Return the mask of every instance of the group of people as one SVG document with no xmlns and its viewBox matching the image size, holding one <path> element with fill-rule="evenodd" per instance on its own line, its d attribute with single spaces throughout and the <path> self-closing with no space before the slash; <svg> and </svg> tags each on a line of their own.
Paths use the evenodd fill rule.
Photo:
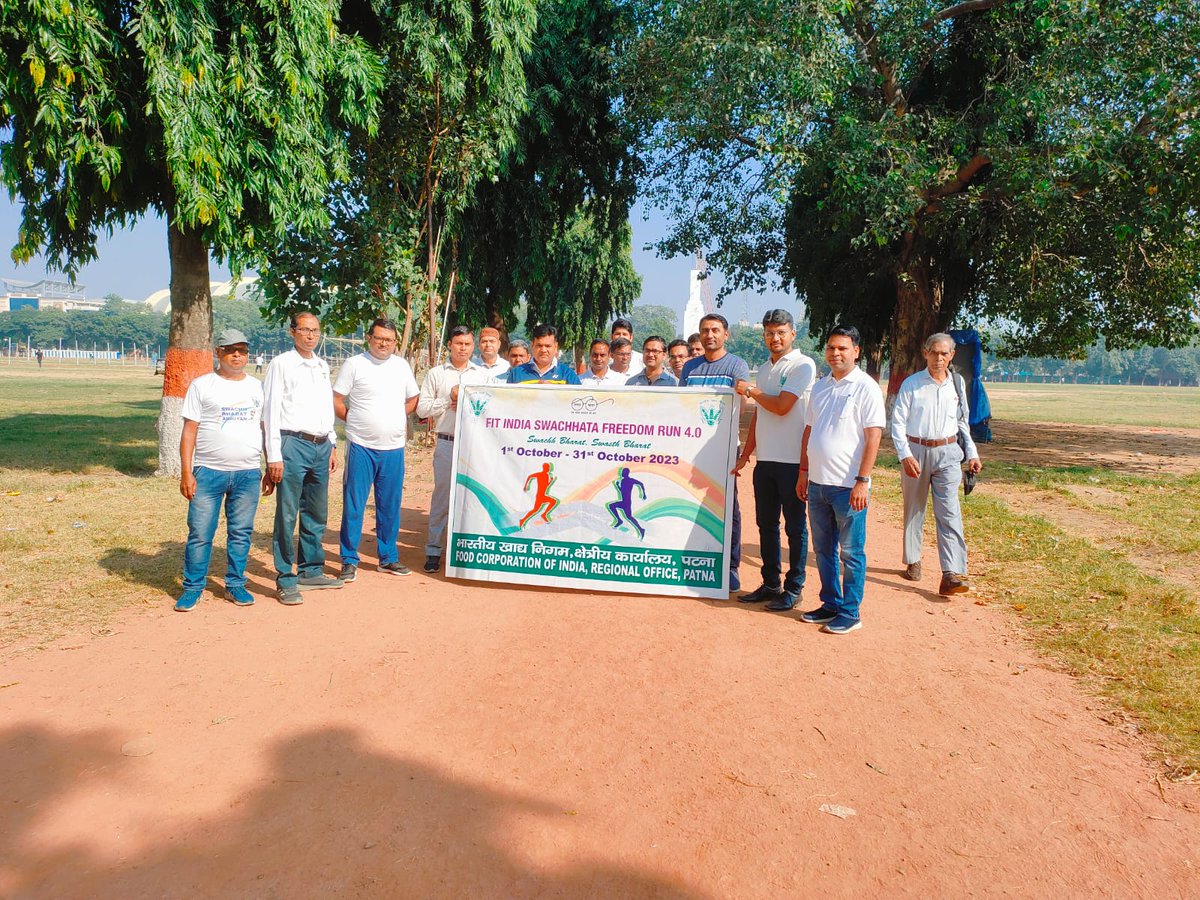
<svg viewBox="0 0 1200 900">
<path fill-rule="evenodd" d="M 270 361 L 263 384 L 246 374 L 249 345 L 243 333 L 229 328 L 217 337 L 217 370 L 193 381 L 184 400 L 180 490 L 189 503 L 183 589 L 174 609 L 194 609 L 204 590 L 221 503 L 225 505 L 228 533 L 225 596 L 236 605 L 251 605 L 244 574 L 259 496 L 277 496 L 272 544 L 279 602 L 298 606 L 305 591 L 340 588 L 356 579 L 366 501 L 374 491 L 379 571 L 403 577 L 412 573 L 399 559 L 397 544 L 410 414 L 428 420 L 434 436 L 434 489 L 429 512 L 424 571 L 441 569 L 449 511 L 457 403 L 461 385 L 489 383 L 726 388 L 754 403 L 749 429 L 731 474 L 738 477 L 753 455 L 756 460 L 752 479 L 761 556 L 761 585 L 737 598 L 778 612 L 795 608 L 804 586 L 810 532 L 820 582 L 819 605 L 799 617 L 840 635 L 860 628 L 866 569 L 866 518 L 873 470 L 886 421 L 881 386 L 858 367 L 862 338 L 853 326 L 833 327 L 823 351 L 829 373 L 818 379 L 816 362 L 795 347 L 795 322 L 786 310 L 771 310 L 763 318 L 763 339 L 770 356 L 753 377 L 745 360 L 727 351 L 728 322 L 716 313 L 702 317 L 699 332 L 686 341 L 650 336 L 634 352 L 632 323 L 616 319 L 609 340 L 593 341 L 584 373 L 559 360 L 557 330 L 546 323 L 532 328 L 530 342 L 513 340 L 504 359 L 498 330 L 482 328 L 478 341 L 466 325 L 450 329 L 445 360 L 429 370 L 419 388 L 408 361 L 396 354 L 397 327 L 382 317 L 370 324 L 365 352 L 346 360 L 333 380 L 328 365 L 315 352 L 322 333 L 317 315 L 303 311 L 290 319 L 294 348 Z M 905 380 L 894 404 L 890 433 L 900 461 L 905 514 L 904 577 L 920 581 L 925 506 L 932 489 L 941 574 L 939 593 L 948 596 L 968 590 L 965 540 L 957 493 L 963 463 L 977 473 L 982 463 L 971 439 L 963 380 L 950 369 L 956 343 L 940 332 L 925 340 L 926 368 Z M 322 538 L 326 525 L 329 476 L 337 470 L 335 419 L 344 420 L 347 443 L 337 575 L 326 575 Z M 730 591 L 740 592 L 741 520 L 735 479 L 731 528 Z M 787 569 L 782 564 L 781 519 L 788 544 Z M 267 470 L 260 473 L 260 453 L 266 453 Z"/>
</svg>

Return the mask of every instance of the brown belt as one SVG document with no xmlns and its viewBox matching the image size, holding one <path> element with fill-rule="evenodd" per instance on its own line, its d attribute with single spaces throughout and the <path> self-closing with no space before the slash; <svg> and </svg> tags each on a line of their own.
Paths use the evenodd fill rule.
<svg viewBox="0 0 1200 900">
<path fill-rule="evenodd" d="M 945 446 L 957 442 L 957 435 L 941 439 L 925 439 L 907 435 L 907 440 L 911 443 L 926 447 L 936 447 Z"/>
</svg>

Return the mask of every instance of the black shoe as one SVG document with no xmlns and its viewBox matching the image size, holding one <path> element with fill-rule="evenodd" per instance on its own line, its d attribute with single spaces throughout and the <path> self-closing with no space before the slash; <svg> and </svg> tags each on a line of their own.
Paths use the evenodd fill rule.
<svg viewBox="0 0 1200 900">
<path fill-rule="evenodd" d="M 352 583 L 356 580 L 357 572 L 357 565 L 347 563 L 342 565 L 337 579 L 344 584 Z"/>
<path fill-rule="evenodd" d="M 399 576 L 407 576 L 411 574 L 411 570 L 406 566 L 398 561 L 385 564 L 379 566 L 379 571 L 388 574 Z"/>
<path fill-rule="evenodd" d="M 755 591 L 742 595 L 737 598 L 738 602 L 743 603 L 756 603 L 768 601 L 778 601 L 784 597 L 784 592 L 780 589 L 773 589 L 769 588 L 765 585 L 761 585 Z"/>
<path fill-rule="evenodd" d="M 427 556 L 422 570 L 426 573 L 435 573 L 439 571 L 441 567 L 441 557 L 434 555 Z"/>
<path fill-rule="evenodd" d="M 784 592 L 778 599 L 768 603 L 765 609 L 769 611 L 789 611 L 793 609 L 799 601 L 799 593 Z"/>
</svg>

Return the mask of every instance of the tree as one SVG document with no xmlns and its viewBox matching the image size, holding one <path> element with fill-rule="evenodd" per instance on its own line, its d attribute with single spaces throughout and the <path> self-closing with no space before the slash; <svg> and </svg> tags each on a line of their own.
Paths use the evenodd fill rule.
<svg viewBox="0 0 1200 900">
<path fill-rule="evenodd" d="M 630 311 L 629 317 L 634 325 L 635 340 L 639 343 L 651 335 L 657 335 L 665 339 L 668 343 L 678 336 L 678 318 L 674 310 L 668 307 L 660 305 L 648 304 L 644 305 L 635 305 Z"/>
<path fill-rule="evenodd" d="M 581 351 L 583 342 L 602 332 L 613 315 L 627 310 L 640 291 L 640 281 L 632 268 L 629 211 L 635 194 L 638 165 L 633 135 L 620 111 L 620 94 L 614 66 L 629 33 L 628 5 L 611 0 L 541 0 L 537 30 L 524 70 L 529 100 L 513 146 L 507 151 L 495 179 L 480 182 L 463 216 L 459 244 L 459 286 L 455 314 L 460 321 L 507 331 L 521 297 L 525 299 L 529 324 L 547 320 L 561 327 L 560 341 Z"/>
<path fill-rule="evenodd" d="M 150 210 L 166 217 L 171 268 L 171 322 L 159 431 L 159 473 L 178 474 L 179 412 L 187 386 L 195 376 L 211 370 L 212 311 L 208 277 L 210 252 L 237 267 L 257 259 L 263 242 L 291 227 L 304 231 L 325 225 L 323 201 L 329 180 L 346 172 L 345 127 L 370 128 L 380 77 L 379 64 L 360 38 L 337 30 L 337 0 L 295 0 L 277 5 L 235 0 L 74 0 L 70 3 L 24 0 L 0 5 L 0 130 L 0 173 L 7 188 L 22 201 L 23 215 L 13 259 L 24 262 L 44 248 L 49 264 L 72 275 L 82 263 L 95 258 L 97 231 L 126 225 Z"/>
<path fill-rule="evenodd" d="M 386 64 L 387 78 L 377 133 L 358 128 L 351 136 L 352 162 L 348 179 L 335 185 L 326 199 L 330 225 L 321 235 L 291 235 L 272 248 L 270 263 L 259 271 L 269 313 L 281 317 L 300 308 L 318 309 L 336 330 L 351 332 L 382 313 L 400 321 L 402 351 L 410 355 L 418 342 L 425 342 L 433 355 L 440 338 L 440 306 L 456 287 L 454 248 L 459 219 L 477 184 L 490 178 L 513 139 L 526 98 L 523 64 L 535 23 L 536 0 L 494 0 L 471 3 L 446 0 L 411 0 L 362 10 L 362 29 Z"/>
<path fill-rule="evenodd" d="M 1060 0 L 906 0 L 902 3 L 756 0 L 648 0 L 640 5 L 640 39 L 627 67 L 633 106 L 657 153 L 655 198 L 672 212 L 676 225 L 662 246 L 669 253 L 716 245 L 709 258 L 729 275 L 727 289 L 755 286 L 781 274 L 805 299 L 818 332 L 840 317 L 852 317 L 892 359 L 892 385 L 920 365 L 920 340 L 962 315 L 1001 322 L 1015 352 L 1063 353 L 1087 347 L 1102 336 L 1113 348 L 1160 338 L 1184 342 L 1196 333 L 1196 298 L 1200 285 L 1200 240 L 1194 215 L 1200 195 L 1200 132 L 1193 126 L 1200 99 L 1193 48 L 1200 44 L 1200 9 L 1191 0 L 1120 0 L 1097 5 Z"/>
</svg>

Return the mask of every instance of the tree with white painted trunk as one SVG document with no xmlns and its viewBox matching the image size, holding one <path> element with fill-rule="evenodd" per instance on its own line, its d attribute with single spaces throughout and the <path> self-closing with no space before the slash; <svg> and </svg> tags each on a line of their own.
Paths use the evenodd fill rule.
<svg viewBox="0 0 1200 900">
<path fill-rule="evenodd" d="M 21 263 L 43 252 L 49 265 L 71 274 L 96 256 L 97 232 L 123 226 L 152 211 L 168 221 L 172 311 L 159 431 L 159 475 L 178 476 L 181 401 L 192 379 L 212 369 L 212 303 L 208 288 L 210 253 L 237 269 L 257 262 L 261 246 L 287 229 L 316 230 L 328 222 L 323 202 L 330 180 L 344 176 L 347 166 L 346 132 L 349 127 L 373 128 L 382 67 L 374 52 L 341 21 L 338 0 L 301 0 L 275 5 L 229 0 L 76 0 L 72 4 L 21 0 L 0 5 L 0 180 L 21 201 L 23 216 L 12 258 Z"/>
</svg>

